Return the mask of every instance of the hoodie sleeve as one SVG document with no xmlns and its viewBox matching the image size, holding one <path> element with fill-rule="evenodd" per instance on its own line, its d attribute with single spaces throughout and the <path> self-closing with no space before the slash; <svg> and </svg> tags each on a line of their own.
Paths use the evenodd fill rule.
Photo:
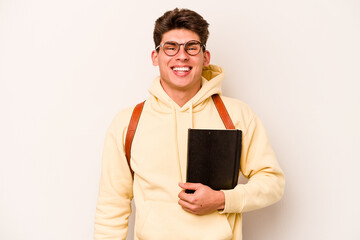
<svg viewBox="0 0 360 240">
<path fill-rule="evenodd" d="M 239 213 L 254 210 L 268 206 L 278 201 L 282 197 L 284 189 L 285 181 L 283 173 L 277 161 L 262 123 L 255 115 L 246 130 L 243 137 L 241 159 L 241 170 L 243 174 L 249 181 L 245 184 L 238 184 L 234 189 L 228 190 L 223 190 L 225 197 L 225 207 L 222 213 Z"/>
<path fill-rule="evenodd" d="M 128 219 L 131 213 L 131 200 L 133 196 L 132 185 L 132 177 L 127 162 L 124 151 L 123 142 L 123 133 L 116 134 L 114 121 L 110 127 L 106 135 L 103 153 L 102 164 L 102 169 L 99 192 L 95 217 L 94 240 L 107 239 L 125 239 L 128 231 Z"/>
</svg>

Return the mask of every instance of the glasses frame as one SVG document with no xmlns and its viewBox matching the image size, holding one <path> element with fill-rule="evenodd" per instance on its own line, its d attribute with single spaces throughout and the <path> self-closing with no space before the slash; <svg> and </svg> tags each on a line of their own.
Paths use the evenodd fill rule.
<svg viewBox="0 0 360 240">
<path fill-rule="evenodd" d="M 168 56 L 175 56 L 180 50 L 182 44 L 186 53 L 191 56 L 195 56 L 199 54 L 201 51 L 202 48 L 204 52 L 207 46 L 199 41 L 195 40 L 190 40 L 185 43 L 180 43 L 173 41 L 167 41 L 163 43 L 158 45 L 155 49 L 156 50 L 161 47 L 163 49 L 164 53 Z M 176 53 L 171 55 L 167 54 L 166 51 L 164 51 L 164 45 L 169 42 L 174 43 L 176 44 L 178 48 Z M 200 44 L 200 48 L 199 52 L 195 54 L 191 54 L 187 51 L 186 46 L 186 45 L 191 42 L 191 43 L 195 42 L 199 44 Z"/>
</svg>

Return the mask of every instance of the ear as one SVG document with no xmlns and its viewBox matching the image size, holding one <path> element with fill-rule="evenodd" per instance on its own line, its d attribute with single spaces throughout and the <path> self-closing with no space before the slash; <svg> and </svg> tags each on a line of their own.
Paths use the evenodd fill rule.
<svg viewBox="0 0 360 240">
<path fill-rule="evenodd" d="M 153 50 L 151 54 L 151 58 L 152 60 L 153 66 L 158 66 L 158 52 L 155 50 Z"/>
<path fill-rule="evenodd" d="M 208 66 L 210 64 L 210 60 L 211 56 L 209 51 L 208 50 L 204 50 L 206 51 L 202 54 L 204 54 L 204 59 L 203 66 Z"/>
</svg>

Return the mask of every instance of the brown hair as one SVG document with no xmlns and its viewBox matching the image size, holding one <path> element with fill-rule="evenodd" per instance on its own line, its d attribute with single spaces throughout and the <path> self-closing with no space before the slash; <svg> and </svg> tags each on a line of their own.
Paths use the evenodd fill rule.
<svg viewBox="0 0 360 240">
<path fill-rule="evenodd" d="M 156 20 L 153 35 L 154 42 L 156 48 L 161 42 L 163 34 L 171 30 L 176 29 L 186 29 L 195 32 L 199 36 L 201 43 L 206 44 L 209 34 L 208 27 L 209 25 L 205 19 L 197 13 L 191 10 L 187 9 L 180 9 L 176 8 L 173 10 L 166 12 L 160 17 Z"/>
</svg>

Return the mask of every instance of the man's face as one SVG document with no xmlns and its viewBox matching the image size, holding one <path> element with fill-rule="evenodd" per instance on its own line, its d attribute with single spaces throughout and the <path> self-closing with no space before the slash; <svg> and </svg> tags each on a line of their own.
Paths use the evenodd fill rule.
<svg viewBox="0 0 360 240">
<path fill-rule="evenodd" d="M 160 79 L 162 86 L 167 93 L 174 93 L 179 91 L 184 92 L 191 92 L 198 91 L 201 86 L 201 75 L 203 66 L 209 65 L 210 59 L 210 53 L 207 51 L 203 52 L 201 49 L 200 53 L 194 56 L 189 55 L 185 50 L 183 45 L 181 45 L 178 53 L 173 56 L 167 56 L 161 47 L 158 53 L 155 49 L 152 53 L 153 66 L 159 66 L 160 75 Z M 201 41 L 199 37 L 196 33 L 186 29 L 174 29 L 163 34 L 161 43 L 169 41 L 174 41 L 181 44 L 193 40 Z"/>
</svg>

